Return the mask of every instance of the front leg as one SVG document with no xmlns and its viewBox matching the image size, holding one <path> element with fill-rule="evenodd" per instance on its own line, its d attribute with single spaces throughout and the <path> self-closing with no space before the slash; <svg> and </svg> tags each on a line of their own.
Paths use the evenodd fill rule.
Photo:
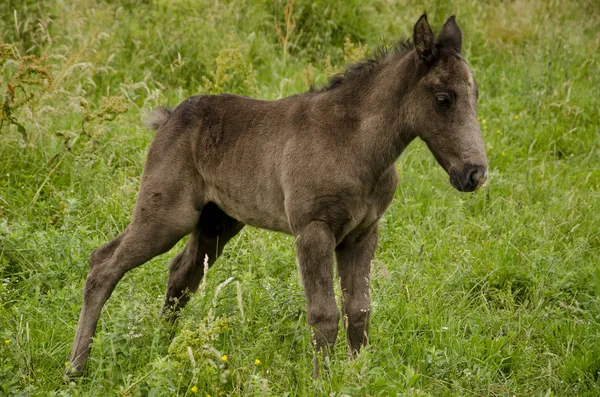
<svg viewBox="0 0 600 397">
<path fill-rule="evenodd" d="M 321 221 L 313 221 L 298 232 L 296 244 L 297 257 L 304 286 L 307 303 L 307 321 L 313 332 L 313 339 L 317 352 L 322 352 L 323 356 L 327 357 L 335 342 L 337 336 L 340 313 L 336 304 L 333 286 L 333 258 L 335 246 L 335 238 L 329 226 Z M 316 380 L 318 374 L 318 361 L 315 355 L 313 374 Z"/>
<path fill-rule="evenodd" d="M 370 310 L 370 269 L 378 238 L 378 223 L 354 240 L 345 241 L 336 248 L 337 263 L 343 297 L 343 303 L 344 323 L 347 329 L 347 338 L 352 355 L 357 354 L 363 344 L 368 343 L 368 337 Z"/>
</svg>

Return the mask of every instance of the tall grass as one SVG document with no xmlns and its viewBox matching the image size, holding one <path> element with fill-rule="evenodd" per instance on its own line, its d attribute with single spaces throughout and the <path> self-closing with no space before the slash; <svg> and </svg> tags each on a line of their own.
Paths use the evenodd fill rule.
<svg viewBox="0 0 600 397">
<path fill-rule="evenodd" d="M 244 396 L 321 395 L 381 396 L 396 395 L 449 396 L 596 396 L 600 394 L 600 35 L 600 7 L 596 1 L 525 1 L 425 0 L 418 3 L 386 0 L 333 2 L 302 0 L 165 1 L 13 0 L 0 4 L 0 37 L 11 49 L 2 65 L 2 96 L 16 123 L 3 122 L 0 135 L 0 395 Z M 311 376 L 312 355 L 305 318 L 303 294 L 295 264 L 292 238 L 248 227 L 230 243 L 175 327 L 167 326 L 160 316 L 169 259 L 184 245 L 126 275 L 103 312 L 86 377 L 66 385 L 62 378 L 81 303 L 81 292 L 91 251 L 126 227 L 135 199 L 145 155 L 152 136 L 138 120 L 157 105 L 175 105 L 191 94 L 229 92 L 273 99 L 308 90 L 310 84 L 323 84 L 328 74 L 385 43 L 410 35 L 413 25 L 424 9 L 437 29 L 453 13 L 464 31 L 464 50 L 480 86 L 480 121 L 491 165 L 490 184 L 482 191 L 468 196 L 454 191 L 424 145 L 416 141 L 397 163 L 401 177 L 394 202 L 382 219 L 379 246 L 374 265 L 371 345 L 355 360 L 348 360 L 341 334 L 328 375 L 313 383 Z M 24 88 L 35 96 L 21 106 L 13 106 L 8 88 L 25 56 L 43 60 L 50 74 L 38 86 Z"/>
</svg>

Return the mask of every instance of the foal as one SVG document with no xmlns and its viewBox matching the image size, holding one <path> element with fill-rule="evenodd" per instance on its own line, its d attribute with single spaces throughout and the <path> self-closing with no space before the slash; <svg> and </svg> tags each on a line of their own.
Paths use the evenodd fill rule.
<svg viewBox="0 0 600 397">
<path fill-rule="evenodd" d="M 367 340 L 370 309 L 369 283 L 370 267 L 377 241 L 379 219 L 391 202 L 398 179 L 395 162 L 407 145 L 416 137 L 424 140 L 440 165 L 447 171 L 451 184 L 460 191 L 474 191 L 486 181 L 488 165 L 477 119 L 477 85 L 467 63 L 461 55 L 462 34 L 453 17 L 449 18 L 436 40 L 424 14 L 414 26 L 414 45 L 400 44 L 397 49 L 368 62 L 351 66 L 344 75 L 333 78 L 325 88 L 275 101 L 264 101 L 232 95 L 196 96 L 187 99 L 174 110 L 157 109 L 149 123 L 157 132 L 148 154 L 138 198 L 130 224 L 117 238 L 93 251 L 84 291 L 83 305 L 71 354 L 71 375 L 81 373 L 90 353 L 90 346 L 103 305 L 125 273 L 173 247 L 182 237 L 191 234 L 186 247 L 171 263 L 165 305 L 166 312 L 178 311 L 188 300 L 186 291 L 195 292 L 203 276 L 205 256 L 212 266 L 225 246 L 246 224 L 291 234 L 296 237 L 297 258 L 306 294 L 308 324 L 312 327 L 316 349 L 326 355 L 335 343 L 340 315 L 335 300 L 333 282 L 335 256 L 343 294 L 343 313 L 347 318 L 347 336 L 351 350 L 356 353 Z"/>
</svg>

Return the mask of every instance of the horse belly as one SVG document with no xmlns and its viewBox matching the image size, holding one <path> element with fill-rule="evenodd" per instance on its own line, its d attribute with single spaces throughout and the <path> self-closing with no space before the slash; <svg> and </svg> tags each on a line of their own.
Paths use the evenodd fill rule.
<svg viewBox="0 0 600 397">
<path fill-rule="evenodd" d="M 215 203 L 226 213 L 230 216 L 248 225 L 257 227 L 286 233 L 290 233 L 290 229 L 283 205 L 283 194 L 278 194 L 278 191 L 272 186 L 266 186 L 246 180 L 246 181 L 238 184 L 237 188 L 231 183 L 226 184 L 229 186 L 215 186 L 209 190 L 209 200 Z"/>
</svg>

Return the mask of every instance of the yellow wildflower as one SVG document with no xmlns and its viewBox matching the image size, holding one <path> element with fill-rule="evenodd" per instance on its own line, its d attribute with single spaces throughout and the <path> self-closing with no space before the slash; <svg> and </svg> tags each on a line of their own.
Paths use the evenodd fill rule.
<svg viewBox="0 0 600 397">
<path fill-rule="evenodd" d="M 485 124 L 486 122 L 485 118 L 484 120 L 483 118 L 482 123 Z"/>
<path fill-rule="evenodd" d="M 487 126 L 484 126 L 484 129 L 487 129 Z"/>
<path fill-rule="evenodd" d="M 501 155 L 504 156 L 505 154 L 505 152 L 502 152 Z"/>
<path fill-rule="evenodd" d="M 500 134 L 500 130 L 497 130 L 496 133 L 499 134 Z"/>
<path fill-rule="evenodd" d="M 193 393 L 197 393 L 198 389 L 198 388 L 195 384 L 191 389 L 191 390 Z"/>
<path fill-rule="evenodd" d="M 228 359 L 227 355 L 223 355 L 221 358 L 222 361 L 227 362 L 228 360 Z"/>
<path fill-rule="evenodd" d="M 480 121 L 481 120 L 479 116 L 477 120 Z"/>
<path fill-rule="evenodd" d="M 520 119 L 519 118 L 519 115 L 515 115 L 514 118 L 516 120 Z"/>
<path fill-rule="evenodd" d="M 255 362 L 254 362 L 257 366 L 261 364 L 259 363 L 261 363 L 259 359 L 255 359 Z"/>
<path fill-rule="evenodd" d="M 7 345 L 11 343 L 12 342 L 8 339 L 4 341 L 6 343 L 4 344 L 8 344 Z"/>
</svg>

